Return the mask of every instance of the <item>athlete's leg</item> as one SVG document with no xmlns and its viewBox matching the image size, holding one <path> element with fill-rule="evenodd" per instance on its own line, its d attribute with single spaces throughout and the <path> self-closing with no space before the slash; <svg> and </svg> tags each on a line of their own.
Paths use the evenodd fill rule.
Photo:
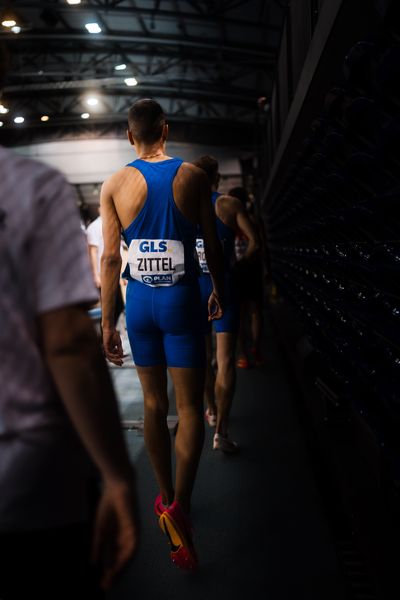
<svg viewBox="0 0 400 600">
<path fill-rule="evenodd" d="M 175 500 L 178 500 L 188 515 L 190 511 L 190 503 L 196 475 L 204 441 L 203 397 L 204 393 L 204 368 L 192 368 L 170 367 L 169 369 L 174 386 L 176 407 L 179 419 L 179 425 L 175 439 L 176 470 L 175 483 Z"/>
<path fill-rule="evenodd" d="M 208 410 L 210 415 L 216 415 L 217 411 L 215 400 L 215 376 L 213 364 L 213 350 L 212 335 L 211 333 L 206 336 L 206 363 L 205 384 L 204 399 Z"/>
<path fill-rule="evenodd" d="M 217 371 L 215 391 L 215 395 L 217 407 L 217 418 L 216 433 L 220 434 L 225 437 L 227 435 L 228 421 L 235 389 L 236 380 L 235 357 L 237 334 L 229 332 L 217 332 L 216 336 L 217 340 L 217 362 L 218 366 Z"/>
<path fill-rule="evenodd" d="M 174 495 L 171 460 L 171 438 L 167 423 L 168 409 L 169 405 L 167 391 L 167 375 L 165 366 L 141 367 L 137 366 L 137 370 L 144 396 L 144 438 L 146 449 L 153 467 L 164 505 L 172 503 Z"/>
</svg>

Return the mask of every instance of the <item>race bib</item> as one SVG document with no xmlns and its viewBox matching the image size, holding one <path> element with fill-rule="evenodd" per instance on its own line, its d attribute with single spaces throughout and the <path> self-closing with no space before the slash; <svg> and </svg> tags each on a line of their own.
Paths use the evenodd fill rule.
<svg viewBox="0 0 400 600">
<path fill-rule="evenodd" d="M 204 240 L 200 238 L 199 238 L 197 239 L 196 240 L 196 250 L 199 263 L 201 269 L 203 273 L 205 273 L 209 274 L 209 270 L 205 255 L 204 246 Z"/>
<path fill-rule="evenodd" d="M 145 284 L 153 287 L 166 286 L 171 286 L 184 276 L 185 272 L 184 265 L 184 247 L 182 242 L 177 240 L 143 239 L 140 240 L 136 239 L 131 241 L 128 252 L 128 261 L 130 274 L 132 278 Z"/>
</svg>

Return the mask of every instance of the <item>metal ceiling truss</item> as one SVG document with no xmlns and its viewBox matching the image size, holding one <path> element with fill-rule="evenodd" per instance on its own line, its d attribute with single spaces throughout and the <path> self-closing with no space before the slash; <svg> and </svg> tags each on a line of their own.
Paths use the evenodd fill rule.
<svg viewBox="0 0 400 600">
<path fill-rule="evenodd" d="M 211 102 L 207 97 L 201 100 L 194 94 L 192 98 L 184 98 L 178 93 L 174 96 L 168 88 L 164 90 L 160 89 L 152 96 L 161 103 L 169 118 L 173 120 L 177 116 L 200 119 L 205 118 L 213 118 L 222 121 L 240 120 L 249 122 L 253 122 L 256 109 L 242 106 L 233 105 L 227 102 L 215 100 Z M 51 115 L 51 121 L 55 124 L 62 121 L 71 124 L 81 123 L 81 113 L 88 111 L 81 100 L 73 93 L 69 96 L 63 96 L 59 99 L 42 95 L 38 92 L 32 93 L 28 97 L 22 94 L 18 97 L 13 97 L 13 104 L 15 108 L 15 113 L 24 115 L 25 120 L 24 127 L 40 127 L 44 129 L 50 127 L 48 122 L 40 122 L 41 114 Z M 130 95 L 126 97 L 119 95 L 115 97 L 109 96 L 102 99 L 103 106 L 101 113 L 91 113 L 90 123 L 101 123 L 105 121 L 126 121 L 128 109 L 134 101 L 144 96 Z M 5 122 L 3 129 L 14 128 L 13 122 Z M 31 104 L 33 99 L 35 103 L 35 114 L 32 114 Z"/>
<path fill-rule="evenodd" d="M 18 68 L 10 75 L 9 80 L 13 81 L 21 78 L 32 77 L 50 80 L 57 78 L 73 77 L 78 79 L 90 72 L 95 72 L 98 77 L 110 75 L 116 77 L 114 66 L 122 61 L 132 65 L 132 75 L 145 77 L 173 73 L 179 70 L 183 72 L 190 70 L 201 71 L 201 77 L 206 76 L 208 80 L 228 82 L 250 74 L 262 77 L 270 86 L 270 80 L 263 61 L 249 61 L 243 60 L 232 63 L 222 64 L 215 60 L 194 59 L 188 55 L 184 59 L 174 56 L 169 56 L 164 53 L 160 57 L 153 53 L 142 54 L 144 53 L 131 54 L 101 51 L 95 52 L 88 50 L 86 52 L 79 48 L 64 48 L 62 54 L 55 48 L 50 54 L 43 49 L 38 49 L 35 53 L 19 51 L 13 54 Z M 121 74 L 119 78 L 122 83 L 126 75 Z"/>
<path fill-rule="evenodd" d="M 5 142 L 14 144 L 12 119 L 19 111 L 25 118 L 24 125 L 14 133 L 20 139 L 36 135 L 43 137 L 50 131 L 52 137 L 67 135 L 109 134 L 125 127 L 128 108 L 139 97 L 152 97 L 161 102 L 172 123 L 183 123 L 199 129 L 208 127 L 210 136 L 214 131 L 245 130 L 254 125 L 258 97 L 271 91 L 283 11 L 276 7 L 273 0 L 86 0 L 80 5 L 69 5 L 63 0 L 14 0 L 13 5 L 26 21 L 18 36 L 0 29 L 0 39 L 6 39 L 10 49 L 13 65 L 1 100 L 10 106 L 10 114 L 2 117 L 1 135 L 6 135 Z M 84 97 L 93 92 L 99 95 L 102 111 L 90 110 L 84 103 Z M 102 27 L 101 35 L 91 35 L 83 29 L 89 15 Z M 127 87 L 124 82 L 125 77 L 137 77 L 138 87 Z M 115 71 L 115 65 L 126 63 L 126 71 Z M 49 122 L 40 122 L 41 113 L 50 115 Z M 90 111 L 90 120 L 83 122 L 80 115 Z"/>
<path fill-rule="evenodd" d="M 11 37 L 8 32 L 0 32 L 0 38 L 6 38 L 11 47 L 18 42 L 18 46 L 33 46 L 40 44 L 47 49 L 56 48 L 64 50 L 66 44 L 71 44 L 76 48 L 78 43 L 87 48 L 97 52 L 109 48 L 111 44 L 128 45 L 132 53 L 133 46 L 136 52 L 150 48 L 152 52 L 162 56 L 167 52 L 171 55 L 180 57 L 190 51 L 198 53 L 211 53 L 215 61 L 215 56 L 219 57 L 225 61 L 240 60 L 244 57 L 250 57 L 263 60 L 267 68 L 275 65 L 275 53 L 273 48 L 260 49 L 258 45 L 227 43 L 222 44 L 220 39 L 208 39 L 193 36 L 187 37 L 178 37 L 167 34 L 160 34 L 149 37 L 138 31 L 104 33 L 96 39 L 88 38 L 88 34 L 84 33 L 80 30 L 50 32 L 46 29 L 37 29 L 33 32 L 22 32 L 17 36 Z M 18 52 L 18 48 L 14 51 Z"/>
<path fill-rule="evenodd" d="M 239 26 L 254 30 L 259 29 L 281 33 L 281 25 L 268 23 L 261 20 L 255 21 L 230 17 L 228 13 L 239 6 L 254 4 L 254 0 L 234 0 L 218 1 L 212 0 L 207 3 L 197 1 L 185 2 L 193 8 L 194 12 L 183 11 L 179 9 L 180 3 L 174 2 L 174 10 L 168 10 L 162 7 L 165 2 L 159 2 L 157 8 L 138 7 L 132 2 L 125 0 L 114 1 L 100 0 L 87 0 L 84 4 L 75 6 L 47 1 L 32 1 L 16 0 L 14 3 L 17 8 L 24 9 L 50 9 L 58 15 L 97 11 L 106 16 L 118 15 L 135 16 L 143 22 L 143 17 L 150 17 L 150 30 L 154 30 L 157 20 L 171 21 L 176 22 L 177 18 L 182 23 L 188 22 L 198 24 L 208 24 L 211 17 L 218 26 L 221 22 L 225 26 Z M 260 6 L 268 4 L 267 0 L 262 0 Z"/>
</svg>

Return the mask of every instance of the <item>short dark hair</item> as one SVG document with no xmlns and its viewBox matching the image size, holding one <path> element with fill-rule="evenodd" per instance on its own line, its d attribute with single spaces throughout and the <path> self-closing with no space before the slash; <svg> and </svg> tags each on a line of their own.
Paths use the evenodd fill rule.
<svg viewBox="0 0 400 600">
<path fill-rule="evenodd" d="M 132 105 L 128 113 L 128 124 L 132 135 L 138 142 L 150 144 L 157 142 L 162 137 L 163 128 L 166 123 L 166 117 L 162 108 L 159 103 L 152 99 L 147 98 L 139 100 Z"/>
<path fill-rule="evenodd" d="M 218 162 L 215 158 L 209 155 L 203 155 L 198 159 L 192 162 L 193 164 L 203 170 L 206 174 L 211 184 L 218 182 L 218 171 L 219 167 Z"/>
</svg>

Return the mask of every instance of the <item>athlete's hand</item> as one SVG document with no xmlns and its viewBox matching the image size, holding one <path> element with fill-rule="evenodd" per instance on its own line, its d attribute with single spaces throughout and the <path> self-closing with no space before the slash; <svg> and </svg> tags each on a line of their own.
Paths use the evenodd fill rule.
<svg viewBox="0 0 400 600">
<path fill-rule="evenodd" d="M 123 481 L 117 482 L 104 483 L 96 515 L 92 553 L 93 560 L 101 571 L 101 585 L 104 589 L 108 589 L 119 572 L 134 555 L 137 549 L 139 534 L 139 524 L 136 509 L 137 502 L 135 496 L 133 482 Z"/>
<path fill-rule="evenodd" d="M 123 362 L 122 358 L 123 356 L 123 351 L 122 344 L 119 332 L 115 329 L 103 329 L 103 345 L 106 357 L 109 361 L 118 366 L 122 366 Z"/>
<path fill-rule="evenodd" d="M 210 296 L 208 302 L 208 320 L 210 321 L 214 320 L 219 319 L 223 316 L 223 309 L 221 301 L 216 293 L 213 291 Z"/>
</svg>

